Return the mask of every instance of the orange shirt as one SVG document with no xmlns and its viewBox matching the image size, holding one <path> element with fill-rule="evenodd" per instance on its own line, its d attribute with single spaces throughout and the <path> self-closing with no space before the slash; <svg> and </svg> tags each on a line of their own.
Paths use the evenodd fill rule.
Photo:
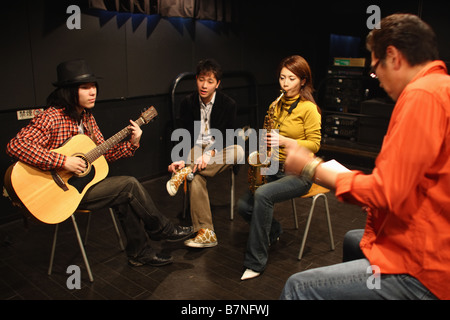
<svg viewBox="0 0 450 320">
<path fill-rule="evenodd" d="M 379 267 L 382 274 L 408 274 L 416 278 L 440 299 L 450 299 L 450 79 L 445 64 L 441 61 L 435 61 L 428 64 L 406 87 L 401 94 L 394 109 L 381 151 L 377 158 L 373 172 L 369 176 L 357 171 L 339 174 L 336 185 L 336 195 L 341 200 L 359 204 L 367 208 L 367 221 L 364 234 L 360 246 L 370 263 Z"/>
</svg>

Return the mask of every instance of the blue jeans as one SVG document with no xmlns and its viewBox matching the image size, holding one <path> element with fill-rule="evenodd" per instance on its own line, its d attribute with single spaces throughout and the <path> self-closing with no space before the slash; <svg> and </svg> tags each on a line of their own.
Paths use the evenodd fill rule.
<svg viewBox="0 0 450 320">
<path fill-rule="evenodd" d="M 327 300 L 338 299 L 359 299 L 376 300 L 387 299 L 391 300 L 410 299 L 417 299 L 426 300 L 437 299 L 432 293 L 415 278 L 406 274 L 381 274 L 379 278 L 371 272 L 377 271 L 375 266 L 371 266 L 369 260 L 357 257 L 364 257 L 359 247 L 359 243 L 363 234 L 363 230 L 355 230 L 347 233 L 344 240 L 344 257 L 351 258 L 358 258 L 358 260 L 351 260 L 338 264 L 304 271 L 293 275 L 288 279 L 282 292 L 280 299 L 285 300 L 308 300 L 323 299 Z"/>
<path fill-rule="evenodd" d="M 274 242 L 282 232 L 282 228 L 279 222 L 273 216 L 274 203 L 285 201 L 306 194 L 313 183 L 301 177 L 287 175 L 279 171 L 276 175 L 268 176 L 268 182 L 257 189 L 254 195 L 249 191 L 240 198 L 238 202 L 238 212 L 250 225 L 249 234 L 244 262 L 244 267 L 251 269 L 257 272 L 261 272 L 265 269 L 268 258 L 268 251 L 270 244 Z"/>
<path fill-rule="evenodd" d="M 114 176 L 107 178 L 92 186 L 86 193 L 81 202 L 79 207 L 83 209 L 96 210 L 104 208 L 112 207 L 117 214 L 123 230 L 126 236 L 127 240 L 126 252 L 128 256 L 134 258 L 138 256 L 155 254 L 149 245 L 147 240 L 147 236 L 153 239 L 158 240 L 164 238 L 173 233 L 174 226 L 170 220 L 157 209 L 152 199 L 146 190 L 138 180 L 133 177 L 127 176 Z"/>
</svg>

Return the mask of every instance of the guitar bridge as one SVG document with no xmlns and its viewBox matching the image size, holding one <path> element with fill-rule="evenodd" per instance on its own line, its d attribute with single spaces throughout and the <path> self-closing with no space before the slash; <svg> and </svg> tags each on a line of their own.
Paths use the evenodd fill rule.
<svg viewBox="0 0 450 320">
<path fill-rule="evenodd" d="M 51 170 L 51 174 L 53 179 L 58 186 L 64 191 L 68 191 L 69 189 L 62 178 L 60 176 L 55 170 Z"/>
</svg>

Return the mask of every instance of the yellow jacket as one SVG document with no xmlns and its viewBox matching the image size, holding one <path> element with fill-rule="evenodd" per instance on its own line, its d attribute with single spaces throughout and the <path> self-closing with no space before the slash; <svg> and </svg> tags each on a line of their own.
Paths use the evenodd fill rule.
<svg viewBox="0 0 450 320">
<path fill-rule="evenodd" d="M 290 99 L 281 99 L 274 111 L 275 127 L 272 129 L 278 129 L 280 135 L 290 138 L 295 139 L 299 145 L 308 148 L 311 152 L 315 153 L 319 152 L 321 139 L 321 115 L 318 110 L 318 108 L 312 101 L 301 100 L 291 113 L 288 112 L 292 104 L 297 100 L 298 96 Z M 287 158 L 283 147 L 281 147 L 279 153 L 279 161 L 283 162 Z"/>
</svg>

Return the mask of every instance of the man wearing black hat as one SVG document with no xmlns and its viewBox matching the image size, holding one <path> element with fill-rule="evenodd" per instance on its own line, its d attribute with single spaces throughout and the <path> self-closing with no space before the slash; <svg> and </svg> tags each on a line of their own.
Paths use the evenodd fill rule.
<svg viewBox="0 0 450 320">
<path fill-rule="evenodd" d="M 47 109 L 29 122 L 7 145 L 7 153 L 18 160 L 44 170 L 64 169 L 75 174 L 83 173 L 86 168 L 86 162 L 79 157 L 68 156 L 52 151 L 60 146 L 71 137 L 80 133 L 90 136 L 97 145 L 105 141 L 95 120 L 90 110 L 94 107 L 96 99 L 98 86 L 97 82 L 99 78 L 91 71 L 85 60 L 74 60 L 59 64 L 57 68 L 57 82 L 53 83 L 57 88 L 47 98 Z M 147 240 L 147 235 L 154 240 L 165 239 L 169 241 L 176 241 L 186 239 L 194 233 L 192 227 L 174 226 L 171 221 L 156 208 L 150 196 L 141 184 L 133 177 L 123 176 L 108 177 L 91 187 L 84 196 L 79 206 L 80 209 L 96 210 L 107 207 L 112 207 L 117 212 L 127 239 L 126 251 L 130 266 L 140 266 L 145 264 L 153 266 L 162 266 L 172 262 L 172 257 L 156 253 L 150 246 Z M 120 158 L 133 156 L 138 147 L 142 132 L 139 126 L 134 121 L 130 120 L 130 139 L 117 144 L 103 155 L 109 163 Z"/>
</svg>

